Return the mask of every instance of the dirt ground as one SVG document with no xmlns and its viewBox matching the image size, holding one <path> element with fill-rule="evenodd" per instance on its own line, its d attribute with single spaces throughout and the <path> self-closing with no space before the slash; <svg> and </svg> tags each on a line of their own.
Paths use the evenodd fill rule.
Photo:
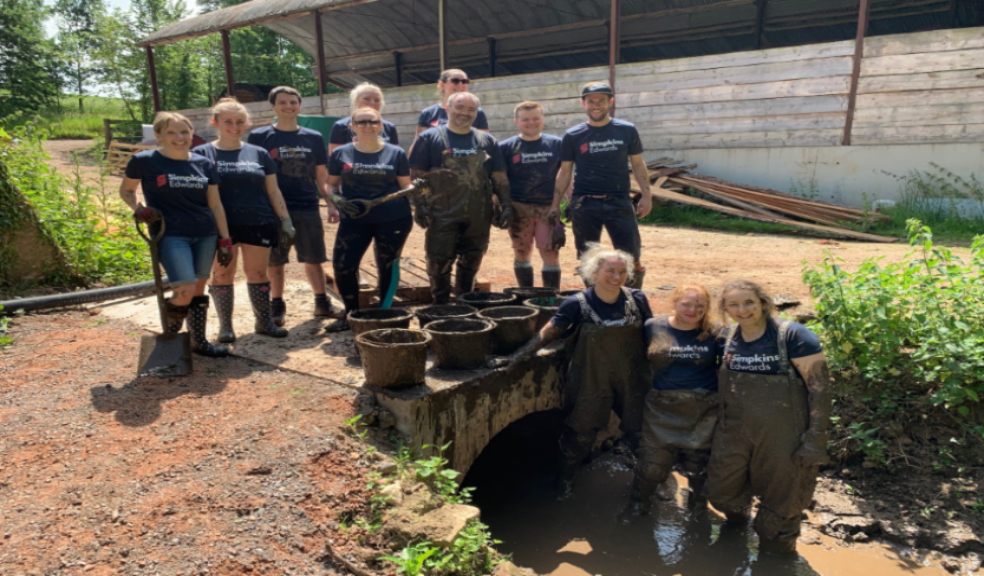
<svg viewBox="0 0 984 576">
<path fill-rule="evenodd" d="M 0 351 L 0 574 L 182 574 L 343 574 L 327 552 L 329 547 L 348 555 L 361 554 L 339 522 L 367 505 L 366 475 L 376 465 L 345 424 L 354 413 L 359 386 L 239 357 L 220 359 L 195 358 L 196 373 L 186 379 L 134 379 L 140 336 L 146 333 L 132 322 L 116 319 L 94 308 L 20 317 L 11 322 L 15 344 Z M 863 470 L 831 470 L 821 481 L 808 532 L 822 533 L 824 545 L 862 550 L 870 541 L 892 544 L 900 575 L 923 563 L 966 574 L 977 572 L 983 520 L 956 505 L 960 495 L 980 493 L 975 481 L 933 477 L 874 478 Z M 899 258 L 908 247 L 753 234 L 740 235 L 667 228 L 644 228 L 643 247 L 647 292 L 656 310 L 665 310 L 668 290 L 683 282 L 702 282 L 713 288 L 736 276 L 758 279 L 774 294 L 803 301 L 801 309 L 810 308 L 808 293 L 800 278 L 803 262 L 815 263 L 829 250 L 850 267 L 869 257 Z M 506 234 L 496 231 L 482 274 L 496 288 L 512 285 L 512 258 Z M 61 170 L 71 164 L 65 154 L 80 143 L 56 142 L 49 146 Z M 575 288 L 573 248 L 563 250 L 564 284 Z M 413 232 L 405 255 L 422 256 L 422 233 Z M 939 516 L 919 515 L 930 503 L 953 512 Z M 300 283 L 300 270 L 291 266 L 292 283 Z M 867 486 L 896 487 L 869 494 Z M 113 191 L 119 180 L 103 179 Z"/>
</svg>

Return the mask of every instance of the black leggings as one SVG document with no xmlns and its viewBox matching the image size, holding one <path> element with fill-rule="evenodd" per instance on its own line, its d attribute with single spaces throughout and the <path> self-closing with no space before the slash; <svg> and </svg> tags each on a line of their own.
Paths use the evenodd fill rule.
<svg viewBox="0 0 984 576">
<path fill-rule="evenodd" d="M 344 302 L 347 311 L 359 309 L 359 266 L 370 244 L 374 242 L 374 253 L 377 267 L 379 299 L 383 301 L 393 280 L 394 266 L 398 261 L 404 245 L 413 225 L 412 216 L 387 222 L 373 223 L 362 222 L 356 219 L 344 219 L 339 223 L 333 251 L 333 266 L 336 284 Z"/>
</svg>

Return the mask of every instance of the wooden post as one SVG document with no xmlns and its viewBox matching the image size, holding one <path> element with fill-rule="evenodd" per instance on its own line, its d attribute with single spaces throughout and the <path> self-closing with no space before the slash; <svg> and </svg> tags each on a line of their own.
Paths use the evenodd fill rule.
<svg viewBox="0 0 984 576">
<path fill-rule="evenodd" d="M 398 51 L 394 51 L 393 53 L 396 78 L 396 86 L 402 86 L 402 53 Z"/>
<path fill-rule="evenodd" d="M 870 0 L 860 0 L 858 21 L 852 71 L 845 122 L 842 140 L 842 145 L 851 145 L 852 132 L 858 86 L 863 56 L 864 38 L 867 29 L 870 6 Z"/>
<path fill-rule="evenodd" d="M 151 93 L 153 108 L 155 113 L 159 112 L 162 109 L 155 64 L 153 52 L 153 48 L 149 45 L 145 47 L 148 70 L 149 78 L 151 86 Z"/>
<path fill-rule="evenodd" d="M 104 146 L 104 150 L 108 150 L 112 139 L 112 134 L 111 119 L 105 118 L 103 120 Z"/>
<path fill-rule="evenodd" d="M 226 82 L 227 86 L 227 95 L 231 97 L 235 97 L 234 90 L 234 78 L 231 54 L 231 50 L 230 35 L 228 30 L 220 30 L 223 53 L 223 58 Z"/>
<path fill-rule="evenodd" d="M 620 38 L 619 22 L 620 8 L 620 4 L 619 0 L 610 0 L 610 16 L 608 24 L 609 34 L 609 84 L 614 92 L 616 89 L 616 67 L 620 58 L 619 48 Z M 613 117 L 615 113 L 615 105 L 613 104 L 611 112 Z"/>
<path fill-rule="evenodd" d="M 756 8 L 755 46 L 756 49 L 762 49 L 764 46 L 764 26 L 766 15 L 767 4 L 768 0 L 755 0 Z"/>
<path fill-rule="evenodd" d="M 320 10 L 315 10 L 313 14 L 315 25 L 315 34 L 317 62 L 317 74 L 318 84 L 319 106 L 321 115 L 325 115 L 324 91 L 325 85 L 325 60 L 323 30 Z"/>
<path fill-rule="evenodd" d="M 438 0 L 438 16 L 439 38 L 439 55 L 440 71 L 447 69 L 447 47 L 446 24 L 446 0 Z"/>
</svg>

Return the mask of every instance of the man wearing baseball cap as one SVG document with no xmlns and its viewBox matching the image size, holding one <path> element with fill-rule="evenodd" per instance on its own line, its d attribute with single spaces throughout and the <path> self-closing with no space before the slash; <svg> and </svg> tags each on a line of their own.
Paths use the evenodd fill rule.
<svg viewBox="0 0 984 576">
<path fill-rule="evenodd" d="M 652 208 L 652 202 L 648 172 L 642 155 L 643 149 L 637 129 L 631 123 L 611 117 L 610 111 L 614 101 L 614 93 L 609 83 L 597 81 L 585 84 L 581 91 L 581 106 L 586 111 L 587 120 L 567 130 L 563 137 L 560 156 L 561 162 L 557 176 L 551 213 L 555 215 L 576 167 L 571 205 L 572 226 L 578 257 L 586 250 L 588 242 L 599 242 L 603 226 L 608 233 L 614 247 L 632 254 L 636 261 L 635 277 L 630 287 L 641 288 L 645 270 L 640 264 L 641 243 L 637 220 L 649 214 Z M 634 206 L 630 197 L 629 165 L 642 193 L 638 206 Z"/>
</svg>

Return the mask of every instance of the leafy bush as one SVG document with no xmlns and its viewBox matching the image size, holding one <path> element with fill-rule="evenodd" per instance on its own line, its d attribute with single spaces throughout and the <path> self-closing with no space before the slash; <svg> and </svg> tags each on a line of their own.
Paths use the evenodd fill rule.
<svg viewBox="0 0 984 576">
<path fill-rule="evenodd" d="M 823 340 L 830 367 L 841 372 L 841 400 L 858 401 L 865 411 L 860 420 L 848 423 L 836 422 L 845 436 L 876 464 L 887 464 L 886 438 L 905 430 L 906 422 L 915 422 L 936 408 L 953 417 L 960 427 L 984 439 L 984 429 L 973 419 L 984 390 L 984 236 L 976 236 L 971 247 L 971 262 L 965 263 L 948 249 L 934 244 L 931 229 L 915 219 L 907 223 L 908 240 L 914 249 L 904 261 L 883 264 L 876 260 L 865 260 L 854 273 L 847 271 L 829 254 L 818 267 L 808 268 L 803 275 L 814 297 L 819 320 L 814 327 Z"/>
<path fill-rule="evenodd" d="M 115 191 L 100 190 L 84 184 L 78 176 L 70 183 L 48 164 L 49 159 L 41 144 L 45 134 L 31 122 L 8 134 L 0 128 L 0 160 L 7 166 L 12 182 L 31 204 L 45 230 L 55 241 L 66 256 L 74 272 L 87 283 L 116 284 L 146 278 L 150 271 L 148 251 L 145 244 L 135 232 L 129 212 L 124 203 L 115 197 Z"/>
<path fill-rule="evenodd" d="M 9 330 L 9 318 L 2 315 L 3 310 L 3 306 L 0 304 L 0 347 L 8 346 L 13 343 L 13 337 L 8 334 Z"/>
</svg>

